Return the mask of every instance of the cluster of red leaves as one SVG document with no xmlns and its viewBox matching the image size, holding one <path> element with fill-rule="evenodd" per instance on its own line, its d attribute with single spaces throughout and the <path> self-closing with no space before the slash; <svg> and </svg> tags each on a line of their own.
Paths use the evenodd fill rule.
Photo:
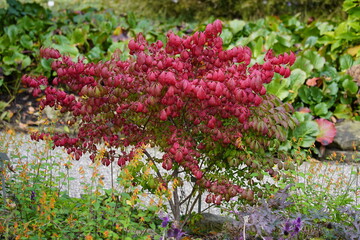
<svg viewBox="0 0 360 240">
<path fill-rule="evenodd" d="M 77 138 L 71 138 L 65 134 L 57 134 L 52 137 L 55 146 L 63 146 L 78 159 L 86 152 L 91 153 L 90 157 L 93 161 L 97 152 L 97 143 L 106 142 L 109 149 L 131 146 L 135 148 L 143 144 L 160 147 L 164 153 L 162 167 L 168 170 L 181 167 L 198 179 L 198 183 L 213 193 L 206 201 L 219 204 L 223 199 L 227 200 L 239 194 L 248 199 L 254 198 L 251 190 L 245 190 L 226 181 L 208 181 L 198 162 L 217 143 L 226 146 L 232 144 L 236 146 L 239 138 L 254 124 L 248 121 L 252 113 L 251 108 L 261 105 L 266 91 L 264 84 L 270 82 L 275 72 L 285 77 L 290 75 L 289 66 L 294 63 L 296 57 L 293 53 L 274 56 L 271 50 L 267 52 L 263 64 L 255 64 L 250 67 L 251 51 L 248 47 L 236 47 L 229 50 L 223 50 L 221 37 L 222 23 L 218 20 L 207 26 L 204 32 L 197 32 L 190 36 L 180 37 L 170 32 L 165 46 L 161 41 L 149 44 L 141 34 L 128 43 L 131 57 L 124 62 L 115 57 L 110 61 L 95 63 L 84 63 L 83 58 L 75 62 L 53 49 L 41 49 L 42 57 L 55 59 L 52 64 L 52 69 L 57 72 L 57 77 L 52 80 L 53 85 L 66 85 L 70 91 L 80 96 L 78 99 L 53 86 L 48 86 L 43 77 L 35 78 L 24 76 L 22 80 L 28 87 L 34 87 L 36 96 L 40 85 L 45 85 L 45 97 L 40 103 L 40 107 L 60 107 L 62 113 L 71 112 L 80 126 Z M 114 159 L 121 167 L 133 157 L 133 151 L 119 155 L 113 150 L 109 150 L 101 161 L 108 166 Z M 264 129 L 264 123 L 259 131 L 263 134 L 274 134 Z M 34 139 L 40 140 L 42 135 L 34 135 Z"/>
</svg>

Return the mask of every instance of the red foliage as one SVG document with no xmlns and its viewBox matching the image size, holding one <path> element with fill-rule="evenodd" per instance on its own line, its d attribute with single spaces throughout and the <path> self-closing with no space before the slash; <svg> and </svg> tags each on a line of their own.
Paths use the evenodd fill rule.
<svg viewBox="0 0 360 240">
<path fill-rule="evenodd" d="M 253 199 L 253 192 L 232 184 L 225 180 L 209 182 L 199 164 L 200 157 L 206 155 L 217 144 L 238 146 L 237 141 L 242 134 L 250 129 L 258 130 L 263 136 L 274 137 L 274 131 L 268 129 L 264 123 L 258 124 L 248 121 L 252 114 L 251 108 L 261 105 L 266 91 L 264 84 L 271 81 L 275 72 L 287 78 L 290 74 L 289 66 L 294 63 L 296 57 L 293 53 L 274 56 L 271 50 L 265 55 L 265 64 L 255 64 L 250 67 L 251 51 L 248 47 L 235 47 L 229 50 L 223 50 L 221 37 L 222 23 L 217 20 L 207 26 L 205 32 L 197 32 L 190 36 L 180 37 L 171 32 L 167 34 L 168 41 L 165 46 L 161 41 L 149 44 L 141 34 L 128 43 L 131 56 L 127 61 L 121 61 L 114 57 L 110 61 L 95 63 L 84 63 L 83 58 L 74 63 L 69 56 L 63 56 L 55 49 L 41 49 L 41 55 L 46 58 L 54 58 L 52 69 L 57 72 L 57 77 L 52 81 L 53 85 L 65 85 L 74 93 L 78 94 L 80 98 L 48 85 L 43 77 L 35 78 L 25 76 L 21 79 L 29 87 L 33 87 L 38 93 L 40 84 L 45 86 L 45 97 L 40 103 L 40 108 L 61 106 L 61 113 L 72 112 L 75 121 L 79 121 L 79 131 L 77 137 L 71 138 L 65 134 L 55 134 L 52 138 L 55 145 L 64 147 L 78 159 L 84 152 L 89 152 L 93 161 L 97 151 L 97 144 L 105 141 L 110 148 L 116 148 L 146 144 L 159 146 L 164 153 L 162 167 L 169 170 L 180 166 L 198 179 L 198 184 L 212 192 L 207 201 L 219 204 L 223 199 L 227 200 L 238 194 L 247 199 Z M 116 155 L 114 151 L 109 151 L 102 161 L 105 166 L 116 160 L 120 166 L 131 160 L 133 152 Z M 259 148 L 259 144 L 253 144 L 255 148 Z"/>
</svg>

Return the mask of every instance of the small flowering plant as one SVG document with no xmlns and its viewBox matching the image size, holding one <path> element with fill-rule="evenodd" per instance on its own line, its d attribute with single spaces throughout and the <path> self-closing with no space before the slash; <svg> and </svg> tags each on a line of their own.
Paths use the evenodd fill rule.
<svg viewBox="0 0 360 240">
<path fill-rule="evenodd" d="M 160 214 L 159 217 L 162 221 L 161 226 L 162 229 L 163 227 L 163 236 L 159 239 L 162 240 L 180 240 L 184 236 L 185 232 L 184 232 L 174 224 L 169 224 L 170 222 L 170 220 L 168 216 L 163 214 Z"/>
<path fill-rule="evenodd" d="M 160 158 L 154 158 L 144 148 L 144 153 L 153 165 L 162 188 L 168 188 L 172 181 L 196 179 L 196 187 L 192 194 L 209 191 L 206 202 L 216 204 L 227 201 L 236 195 L 251 202 L 258 188 L 250 181 L 254 175 L 261 179 L 265 173 L 274 177 L 278 175 L 275 165 L 281 166 L 288 157 L 277 150 L 280 142 L 286 140 L 286 129 L 295 127 L 296 122 L 291 118 L 292 107 L 288 104 L 284 104 L 275 96 L 267 94 L 264 84 L 269 83 L 276 72 L 286 78 L 290 75 L 290 67 L 295 61 L 294 53 L 285 53 L 276 57 L 270 49 L 265 55 L 263 64 L 251 64 L 251 49 L 239 46 L 224 51 L 221 37 L 222 25 L 220 19 L 206 26 L 204 32 L 196 32 L 191 36 L 180 37 L 171 32 L 167 36 L 167 44 L 160 41 L 149 44 L 141 34 L 129 42 L 130 58 L 124 61 L 115 55 L 108 62 L 86 63 L 84 59 L 73 60 L 68 56 L 61 55 L 57 50 L 49 48 L 39 50 L 41 56 L 47 59 L 53 59 L 52 68 L 58 75 L 49 83 L 45 77 L 23 76 L 22 80 L 25 85 L 32 88 L 35 97 L 43 91 L 45 95 L 39 104 L 42 110 L 46 105 L 57 109 L 62 113 L 70 113 L 74 117 L 67 123 L 70 127 L 78 123 L 77 137 L 57 132 L 50 137 L 56 147 L 63 147 L 77 160 L 88 151 L 90 158 L 93 162 L 99 152 L 98 145 L 104 142 L 108 150 L 101 156 L 101 162 L 106 166 L 115 161 L 120 167 L 132 160 L 134 153 L 141 146 L 157 147 L 165 154 Z M 185 202 L 180 201 L 175 187 L 173 198 L 169 202 L 176 221 L 180 220 L 180 205 Z M 157 168 L 157 163 L 170 172 L 167 176 L 162 176 Z M 33 140 L 41 140 L 49 133 L 37 133 L 32 135 Z"/>
<path fill-rule="evenodd" d="M 290 221 L 291 220 L 286 221 L 283 231 L 285 236 L 288 236 L 293 237 L 297 235 L 300 232 L 302 224 L 300 216 L 294 220 Z"/>
</svg>

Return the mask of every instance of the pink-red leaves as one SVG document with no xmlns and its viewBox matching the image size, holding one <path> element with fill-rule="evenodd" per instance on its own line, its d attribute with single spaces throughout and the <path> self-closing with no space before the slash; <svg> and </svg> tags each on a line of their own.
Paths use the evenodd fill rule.
<svg viewBox="0 0 360 240">
<path fill-rule="evenodd" d="M 114 148 L 139 146 L 143 144 L 160 147 L 164 154 L 162 166 L 167 170 L 183 168 L 187 172 L 203 183 L 201 186 L 215 193 L 207 198 L 208 202 L 218 204 L 237 194 L 242 194 L 248 199 L 253 199 L 252 191 L 246 191 L 228 181 L 211 181 L 207 179 L 207 172 L 200 169 L 210 161 L 219 161 L 209 152 L 219 143 L 223 149 L 231 145 L 237 146 L 236 139 L 249 131 L 255 131 L 262 135 L 284 138 L 279 132 L 277 126 L 273 126 L 269 123 L 252 121 L 252 115 L 257 108 L 262 108 L 267 97 L 264 83 L 269 83 L 276 72 L 287 78 L 290 74 L 290 67 L 295 61 L 295 53 L 275 56 L 271 50 L 266 54 L 264 64 L 251 64 L 251 48 L 238 46 L 225 51 L 222 46 L 223 42 L 221 38 L 222 24 L 220 19 L 206 26 L 205 32 L 197 32 L 190 36 L 179 37 L 173 33 L 168 33 L 166 47 L 160 40 L 150 45 L 142 34 L 129 41 L 128 47 L 132 56 L 123 62 L 114 57 L 107 61 L 89 64 L 84 58 L 75 62 L 68 56 L 62 56 L 56 49 L 42 48 L 39 53 L 45 58 L 57 59 L 52 62 L 51 66 L 58 76 L 52 81 L 54 85 L 66 85 L 68 90 L 81 98 L 49 86 L 46 77 L 23 76 L 22 80 L 25 85 L 32 88 L 35 96 L 40 95 L 43 88 L 45 96 L 40 103 L 41 108 L 48 106 L 60 108 L 62 113 L 68 112 L 73 115 L 73 123 L 79 123 L 79 133 L 76 141 L 64 135 L 53 139 L 55 146 L 64 146 L 77 160 L 84 152 L 89 152 L 93 162 L 98 151 L 97 145 L 104 140 L 109 148 L 101 162 L 107 166 L 115 159 L 120 167 L 132 160 L 133 155 L 124 153 L 120 156 L 109 149 Z M 261 142 L 248 140 L 242 149 L 248 146 L 255 150 L 260 150 L 267 140 Z M 321 142 L 329 141 L 328 135 L 318 137 Z M 236 158 L 231 165 L 237 166 L 241 161 Z M 203 165 L 199 165 L 200 159 L 205 161 Z"/>
<path fill-rule="evenodd" d="M 336 130 L 335 125 L 331 122 L 325 119 L 317 119 L 315 120 L 319 127 L 320 132 L 316 138 L 316 141 L 320 142 L 324 146 L 329 144 L 332 143 L 336 134 Z"/>
</svg>

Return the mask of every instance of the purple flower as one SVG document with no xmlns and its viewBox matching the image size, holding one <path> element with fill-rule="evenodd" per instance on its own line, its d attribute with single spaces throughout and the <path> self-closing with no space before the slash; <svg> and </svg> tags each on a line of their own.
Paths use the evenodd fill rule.
<svg viewBox="0 0 360 240">
<path fill-rule="evenodd" d="M 298 234 L 301 229 L 301 219 L 299 216 L 298 218 L 292 221 L 289 221 L 289 220 L 286 222 L 283 231 L 284 229 L 284 235 L 286 235 L 286 236 L 290 234 L 291 236 L 292 237 Z"/>
<path fill-rule="evenodd" d="M 32 201 L 36 199 L 35 198 L 36 196 L 35 191 L 31 191 L 31 195 L 30 198 Z"/>
<path fill-rule="evenodd" d="M 173 238 L 177 240 L 180 240 L 181 238 L 185 233 L 186 232 L 181 231 L 181 229 L 176 228 L 172 228 L 168 230 L 167 235 L 168 238 Z"/>
<path fill-rule="evenodd" d="M 169 217 L 168 216 L 163 214 L 164 213 L 160 213 L 159 216 L 160 219 L 162 220 L 161 227 L 164 228 L 168 225 L 169 221 Z"/>
<path fill-rule="evenodd" d="M 160 219 L 162 220 L 161 227 L 165 228 L 167 225 L 169 221 L 169 218 L 168 217 L 164 217 Z"/>
</svg>

